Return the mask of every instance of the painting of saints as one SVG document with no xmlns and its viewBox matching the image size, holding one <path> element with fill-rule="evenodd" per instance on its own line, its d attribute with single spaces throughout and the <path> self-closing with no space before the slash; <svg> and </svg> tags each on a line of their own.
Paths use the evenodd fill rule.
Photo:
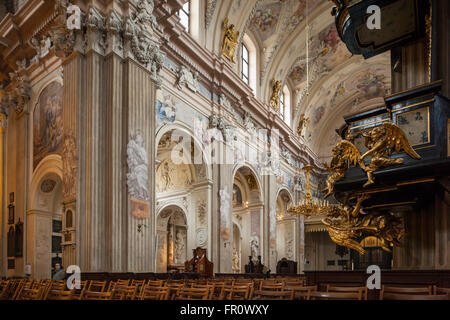
<svg viewBox="0 0 450 320">
<path fill-rule="evenodd" d="M 63 92 L 61 84 L 57 82 L 53 82 L 44 89 L 40 95 L 38 102 L 34 111 L 33 126 L 33 167 L 35 168 L 44 157 L 50 154 L 61 154 L 63 136 L 62 119 L 62 104 Z"/>
</svg>

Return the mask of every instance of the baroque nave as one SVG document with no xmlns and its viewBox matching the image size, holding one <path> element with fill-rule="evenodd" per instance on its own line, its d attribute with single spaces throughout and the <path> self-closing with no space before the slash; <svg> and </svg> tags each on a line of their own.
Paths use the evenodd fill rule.
<svg viewBox="0 0 450 320">
<path fill-rule="evenodd" d="M 234 279 L 284 278 L 283 291 L 289 280 L 305 287 L 344 283 L 364 286 L 369 265 L 378 267 L 386 284 L 433 288 L 423 292 L 437 294 L 436 288 L 450 288 L 450 230 L 448 173 L 450 168 L 449 33 L 449 3 L 445 0 L 351 1 L 337 0 L 7 0 L 0 2 L 0 280 L 0 298 L 13 293 L 8 279 L 50 280 L 63 268 L 67 275 L 78 271 L 82 280 L 135 281 L 146 280 L 211 278 Z M 373 17 L 367 7 L 374 4 Z"/>
</svg>

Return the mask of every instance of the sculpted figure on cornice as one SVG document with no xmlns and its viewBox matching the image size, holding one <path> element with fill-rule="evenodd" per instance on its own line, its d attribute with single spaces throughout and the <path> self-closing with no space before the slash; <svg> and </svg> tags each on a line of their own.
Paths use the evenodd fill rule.
<svg viewBox="0 0 450 320">
<path fill-rule="evenodd" d="M 282 84 L 281 81 L 277 81 L 274 79 L 272 79 L 271 83 L 272 93 L 269 104 L 270 104 L 271 108 L 278 112 L 280 107 L 281 87 Z"/>
<path fill-rule="evenodd" d="M 229 109 L 230 110 L 232 110 L 233 109 L 231 104 L 230 101 L 229 101 L 224 93 L 221 93 L 219 99 L 220 105 L 221 105 Z"/>
<path fill-rule="evenodd" d="M 55 26 L 49 31 L 52 42 L 55 47 L 55 52 L 58 57 L 64 58 L 70 55 L 73 51 L 75 46 L 76 40 L 76 35 L 74 29 L 68 29 L 67 24 L 67 11 L 71 4 L 68 0 L 55 0 L 55 9 L 58 13 L 57 17 L 55 21 Z"/>
<path fill-rule="evenodd" d="M 222 117 L 218 116 L 214 114 L 210 116 L 209 128 L 213 129 L 215 128 L 221 131 L 223 138 L 224 142 L 229 143 L 231 143 L 237 139 L 236 127 L 235 127 L 226 121 L 225 121 L 224 117 Z"/>
<path fill-rule="evenodd" d="M 51 45 L 51 40 L 49 36 L 43 36 L 40 40 L 36 37 L 31 38 L 29 42 L 30 46 L 37 52 L 36 56 L 32 59 L 35 60 L 38 64 L 40 59 L 46 56 L 49 52 Z"/>
<path fill-rule="evenodd" d="M 144 16 L 137 17 L 134 19 L 127 17 L 125 24 L 125 32 L 124 36 L 128 43 L 132 53 L 136 60 L 147 67 L 150 64 L 152 75 L 152 79 L 156 82 L 158 87 L 161 85 L 162 81 L 159 75 L 161 69 L 164 62 L 165 54 L 160 50 L 160 46 L 158 42 L 150 38 L 150 34 L 148 31 L 148 25 L 145 24 L 153 19 L 148 19 Z"/>
<path fill-rule="evenodd" d="M 227 17 L 224 21 L 223 26 L 223 32 L 224 32 L 222 48 L 222 54 L 229 60 L 234 63 L 235 61 L 235 53 L 236 47 L 238 43 L 239 31 L 235 31 L 235 27 L 234 24 L 232 24 L 228 26 L 228 19 Z"/>
<path fill-rule="evenodd" d="M 243 124 L 244 126 L 252 137 L 255 137 L 256 135 L 256 130 L 257 130 L 252 120 L 251 121 L 251 116 L 249 112 L 247 111 L 246 110 L 244 117 Z"/>
<path fill-rule="evenodd" d="M 200 86 L 198 80 L 198 72 L 192 72 L 187 68 L 184 66 L 180 66 L 177 71 L 177 79 L 176 83 L 178 90 L 182 90 L 183 86 L 186 86 L 195 93 L 199 91 L 200 90 Z"/>
</svg>

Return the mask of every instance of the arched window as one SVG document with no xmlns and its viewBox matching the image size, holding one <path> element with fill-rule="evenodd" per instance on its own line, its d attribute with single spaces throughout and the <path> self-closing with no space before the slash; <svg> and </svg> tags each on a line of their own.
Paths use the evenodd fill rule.
<svg viewBox="0 0 450 320">
<path fill-rule="evenodd" d="M 177 13 L 177 14 L 180 18 L 180 22 L 184 27 L 189 34 L 190 30 L 190 0 L 183 5 L 183 6 Z"/>
<path fill-rule="evenodd" d="M 283 91 L 280 97 L 280 115 L 283 120 L 285 120 L 285 95 L 284 91 Z"/>
<path fill-rule="evenodd" d="M 283 88 L 282 93 L 280 99 L 280 115 L 283 120 L 290 126 L 291 124 L 291 104 L 290 93 L 289 89 L 286 84 Z"/>
<path fill-rule="evenodd" d="M 242 42 L 242 48 L 240 53 L 241 55 L 241 77 L 250 87 L 254 92 L 256 96 L 258 95 L 257 88 L 257 77 L 258 73 L 257 54 L 258 51 L 254 41 L 252 39 L 248 34 L 244 34 Z"/>
<path fill-rule="evenodd" d="M 246 46 L 243 43 L 242 47 L 241 60 L 241 66 L 242 64 L 241 71 L 241 77 L 245 83 L 249 84 L 249 52 Z"/>
</svg>

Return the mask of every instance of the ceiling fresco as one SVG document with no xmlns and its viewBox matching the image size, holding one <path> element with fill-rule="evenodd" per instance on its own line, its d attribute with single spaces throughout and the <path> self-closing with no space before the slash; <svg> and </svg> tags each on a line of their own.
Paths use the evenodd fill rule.
<svg viewBox="0 0 450 320">
<path fill-rule="evenodd" d="M 210 31 L 215 33 L 211 49 L 220 55 L 220 25 L 227 16 L 241 33 L 240 42 L 244 34 L 250 34 L 259 50 L 259 79 L 258 98 L 267 103 L 270 97 L 270 81 L 274 78 L 289 86 L 292 96 L 292 129 L 296 133 L 300 115 L 304 114 L 311 119 L 305 129 L 304 141 L 319 157 L 326 158 L 331 152 L 331 146 L 338 138 L 334 131 L 344 124 L 343 116 L 362 110 L 366 110 L 383 104 L 383 97 L 391 92 L 391 83 L 390 55 L 388 52 L 366 60 L 360 56 L 354 56 L 348 51 L 346 46 L 339 38 L 331 12 L 333 5 L 331 0 L 257 0 L 217 0 L 218 4 L 213 23 L 217 26 Z M 308 34 L 308 55 L 306 48 L 306 38 Z M 307 60 L 310 72 L 307 77 Z M 234 68 L 238 73 L 238 64 Z"/>
</svg>

